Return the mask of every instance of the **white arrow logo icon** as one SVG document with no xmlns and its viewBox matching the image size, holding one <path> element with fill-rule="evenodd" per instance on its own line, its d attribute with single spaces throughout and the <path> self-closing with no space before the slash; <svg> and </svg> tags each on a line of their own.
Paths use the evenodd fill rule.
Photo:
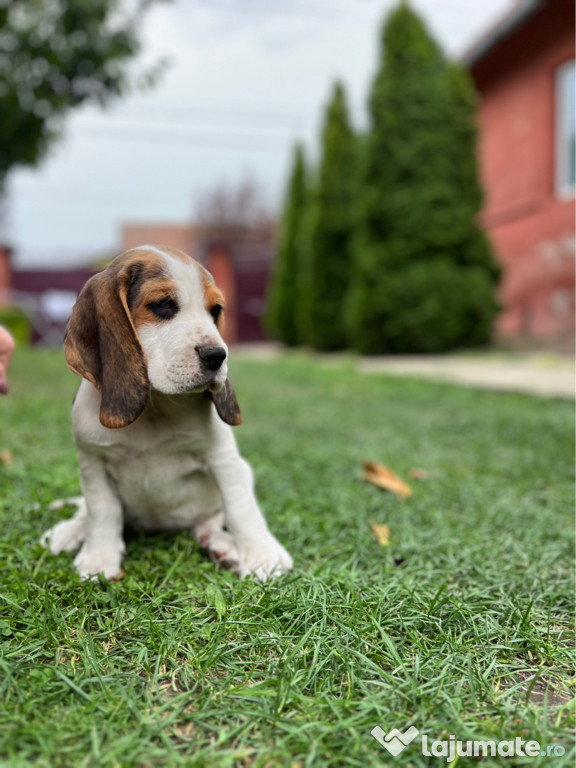
<svg viewBox="0 0 576 768">
<path fill-rule="evenodd" d="M 396 756 L 419 735 L 419 730 L 413 726 L 408 729 L 403 733 L 396 728 L 387 733 L 377 725 L 371 732 L 374 738 L 394 756 Z"/>
</svg>

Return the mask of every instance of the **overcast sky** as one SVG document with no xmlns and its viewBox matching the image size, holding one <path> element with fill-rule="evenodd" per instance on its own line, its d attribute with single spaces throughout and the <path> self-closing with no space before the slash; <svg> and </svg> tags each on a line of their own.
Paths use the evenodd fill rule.
<svg viewBox="0 0 576 768">
<path fill-rule="evenodd" d="M 125 222 L 188 222 L 201 193 L 223 182 L 233 185 L 249 175 L 258 181 L 274 208 L 281 199 L 293 141 L 303 139 L 312 155 L 316 150 L 320 116 L 333 80 L 339 77 L 346 86 L 355 124 L 360 128 L 365 122 L 365 100 L 376 65 L 378 29 L 386 13 L 396 3 L 391 0 L 176 0 L 157 6 L 146 19 L 144 60 L 170 59 L 167 69 L 155 88 L 117 103 L 105 112 L 86 107 L 69 118 L 65 135 L 40 168 L 18 170 L 10 177 L 9 236 L 16 250 L 16 266 L 78 264 L 103 251 L 118 249 L 120 225 Z M 457 56 L 512 5 L 510 0 L 413 0 L 413 5 L 425 18 L 432 32 L 450 54 Z"/>
</svg>

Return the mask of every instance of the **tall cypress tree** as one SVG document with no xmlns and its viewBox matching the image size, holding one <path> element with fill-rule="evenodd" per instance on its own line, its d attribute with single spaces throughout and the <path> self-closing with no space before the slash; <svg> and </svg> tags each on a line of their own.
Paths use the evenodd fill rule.
<svg viewBox="0 0 576 768">
<path fill-rule="evenodd" d="M 266 316 L 266 324 L 272 335 L 289 346 L 298 344 L 298 333 L 296 316 L 299 300 L 302 225 L 307 199 L 307 185 L 305 159 L 303 147 L 299 144 L 295 148 L 293 162 L 289 180 L 284 209 L 279 235 L 277 252 L 268 287 L 268 304 Z"/>
<path fill-rule="evenodd" d="M 383 64 L 374 81 L 370 101 L 371 129 L 367 138 L 354 251 L 354 270 L 348 305 L 352 344 L 363 353 L 410 352 L 434 352 L 488 342 L 495 311 L 494 291 L 498 273 L 484 235 L 474 222 L 481 205 L 475 149 L 474 91 L 468 78 L 455 64 L 450 64 L 423 24 L 405 1 L 388 16 L 382 31 Z"/>
<path fill-rule="evenodd" d="M 355 192 L 356 154 L 355 137 L 349 120 L 344 89 L 340 83 L 336 83 L 324 117 L 320 165 L 310 201 L 310 212 L 306 222 L 302 264 L 303 276 L 302 299 L 300 305 L 302 311 L 299 325 L 301 340 L 320 350 L 333 350 L 345 347 L 348 341 L 343 306 L 348 287 L 351 265 L 351 239 L 353 228 L 353 212 Z"/>
</svg>

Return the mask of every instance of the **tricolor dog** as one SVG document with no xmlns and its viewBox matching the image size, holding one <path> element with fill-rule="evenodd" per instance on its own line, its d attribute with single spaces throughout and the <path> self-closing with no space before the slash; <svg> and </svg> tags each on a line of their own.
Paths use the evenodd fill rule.
<svg viewBox="0 0 576 768">
<path fill-rule="evenodd" d="M 111 579 L 121 576 L 125 545 L 123 539 L 123 524 L 145 531 L 189 530 L 219 567 L 264 580 L 292 569 L 292 558 L 271 533 L 254 497 L 252 471 L 239 453 L 231 427 L 241 422 L 237 399 L 226 373 L 228 350 L 221 335 L 225 302 L 210 273 L 188 255 L 168 247 L 145 246 L 120 254 L 110 266 L 87 282 L 73 309 L 64 346 L 68 366 L 83 378 L 72 411 L 73 430 L 78 451 L 83 498 L 77 500 L 78 510 L 71 519 L 58 523 L 41 538 L 54 554 L 79 550 L 73 563 L 82 579 L 98 575 Z"/>
</svg>

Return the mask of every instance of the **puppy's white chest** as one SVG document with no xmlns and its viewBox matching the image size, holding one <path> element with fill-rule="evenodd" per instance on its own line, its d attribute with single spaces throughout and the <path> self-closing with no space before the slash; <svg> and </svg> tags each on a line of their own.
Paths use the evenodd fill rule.
<svg viewBox="0 0 576 768">
<path fill-rule="evenodd" d="M 219 505 L 219 493 L 203 462 L 196 457 L 182 453 L 146 454 L 137 455 L 133 452 L 127 452 L 119 446 L 109 451 L 105 464 L 107 473 L 114 482 L 123 506 L 125 521 L 135 528 L 145 530 L 161 530 L 186 528 L 190 526 L 211 507 L 210 511 L 216 511 Z"/>
</svg>

